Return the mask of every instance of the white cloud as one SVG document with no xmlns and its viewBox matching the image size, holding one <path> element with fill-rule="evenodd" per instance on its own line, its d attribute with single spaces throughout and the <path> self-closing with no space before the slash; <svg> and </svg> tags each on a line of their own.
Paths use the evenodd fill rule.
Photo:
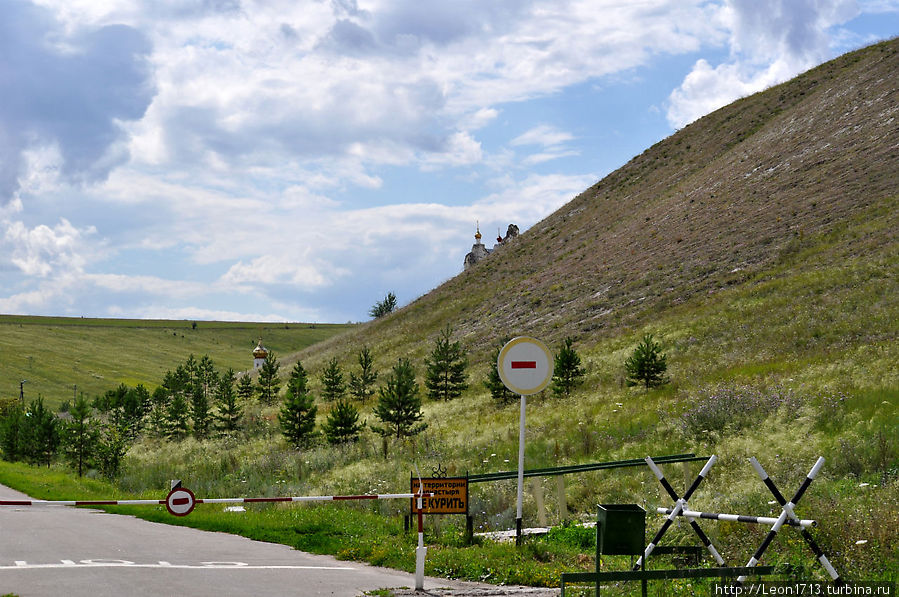
<svg viewBox="0 0 899 597">
<path fill-rule="evenodd" d="M 540 125 L 529 130 L 510 141 L 511 146 L 530 145 L 541 145 L 545 147 L 554 147 L 574 139 L 573 135 L 567 132 L 559 130 L 554 127 L 547 125 Z"/>
<path fill-rule="evenodd" d="M 93 228 L 78 230 L 67 219 L 61 219 L 59 223 L 53 227 L 39 225 L 30 229 L 23 223 L 19 221 L 8 223 L 1 246 L 4 248 L 10 262 L 17 267 L 27 276 L 46 277 L 55 272 L 63 272 L 71 274 L 81 271 L 88 260 L 88 249 L 83 237 L 97 231 Z"/>
<path fill-rule="evenodd" d="M 667 115 L 668 122 L 675 127 L 681 127 L 712 111 L 738 99 L 784 81 L 823 61 L 830 55 L 831 29 L 856 17 L 859 11 L 856 0 L 728 0 L 715 19 L 729 32 L 730 61 L 714 66 L 704 59 L 698 60 L 681 85 L 670 94 Z"/>
</svg>

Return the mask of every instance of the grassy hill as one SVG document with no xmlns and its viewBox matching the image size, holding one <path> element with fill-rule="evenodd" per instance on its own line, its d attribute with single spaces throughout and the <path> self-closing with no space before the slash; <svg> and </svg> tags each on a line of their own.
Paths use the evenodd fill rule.
<svg viewBox="0 0 899 597">
<path fill-rule="evenodd" d="M 286 447 L 278 433 L 274 408 L 261 412 L 254 436 L 175 444 L 144 442 L 130 452 L 120 487 L 135 493 L 166 486 L 167 479 L 182 477 L 199 495 L 332 493 L 399 490 L 416 464 L 424 472 L 439 464 L 458 474 L 514 469 L 517 450 L 517 405 L 494 405 L 481 383 L 502 340 L 522 333 L 542 338 L 554 349 L 570 335 L 587 366 L 587 383 L 570 397 L 558 400 L 546 393 L 528 401 L 527 468 L 692 451 L 721 458 L 690 506 L 713 511 L 776 515 L 767 492 L 745 460 L 756 455 L 784 493 L 793 492 L 820 454 L 828 462 L 797 510 L 820 521 L 814 533 L 839 569 L 856 579 L 897 578 L 899 567 L 899 413 L 899 89 L 899 41 L 893 40 L 850 53 L 788 82 L 721 108 L 650 148 L 483 261 L 395 313 L 293 353 L 276 347 L 285 375 L 295 360 L 304 362 L 315 392 L 323 365 L 335 356 L 347 371 L 356 371 L 356 353 L 368 345 L 383 376 L 399 356 L 412 358 L 422 379 L 423 361 L 439 331 L 450 324 L 470 356 L 470 389 L 458 400 L 423 405 L 429 429 L 412 443 L 384 445 L 370 433 L 355 445 L 336 448 L 320 445 L 299 453 Z M 670 503 L 647 470 L 577 474 L 567 479 L 563 495 L 571 516 L 591 518 L 598 502 L 637 502 L 651 509 Z M 625 386 L 623 362 L 644 332 L 654 333 L 668 355 L 671 384 L 649 391 Z M 514 517 L 514 483 L 479 484 L 471 494 L 478 528 L 509 528 Z M 746 562 L 766 530 L 712 522 L 705 528 L 730 563 Z M 516 583 L 554 557 L 537 553 L 534 561 L 511 565 L 505 573 L 454 568 L 449 564 L 432 572 Z M 812 578 L 822 575 L 805 546 L 796 538 L 779 539 L 764 559 L 802 565 Z M 551 522 L 561 520 L 555 480 L 542 485 Z M 393 539 L 340 553 L 376 561 Z M 281 523 L 295 530 L 292 541 L 304 546 L 305 528 L 286 510 Z M 436 551 L 447 560 L 465 560 L 449 539 Z M 525 522 L 537 519 L 537 500 L 530 494 L 525 501 Z M 405 506 L 382 503 L 372 507 L 382 514 L 401 514 Z M 688 528 L 677 528 L 669 539 L 696 543 Z M 240 360 L 258 335 L 241 332 Z M 351 536 L 318 520 L 315 532 Z M 678 490 L 684 485 L 675 469 L 669 472 Z M 198 342 L 190 352 L 213 354 Z M 372 421 L 369 404 L 359 406 Z M 330 406 L 319 403 L 320 419 Z M 592 558 L 577 561 L 589 569 Z"/>
<path fill-rule="evenodd" d="M 19 381 L 28 380 L 24 387 L 26 402 L 42 396 L 47 404 L 53 406 L 73 397 L 74 387 L 89 397 L 100 394 L 123 383 L 132 386 L 143 384 L 151 390 L 162 381 L 164 373 L 182 363 L 189 354 L 200 356 L 208 353 L 220 369 L 246 370 L 252 368 L 252 351 L 259 339 L 263 339 L 266 346 L 277 354 L 289 354 L 348 329 L 348 325 L 289 323 L 289 324 L 96 319 L 0 315 L 0 361 L 3 365 L 3 373 L 0 377 L 0 398 L 19 397 Z"/>
<path fill-rule="evenodd" d="M 850 260 L 895 256 L 896 212 L 899 175 L 897 148 L 897 95 L 895 75 L 897 44 L 895 40 L 843 56 L 793 80 L 720 109 L 645 151 L 484 261 L 437 288 L 394 315 L 332 342 L 332 354 L 341 355 L 350 346 L 364 341 L 392 353 L 424 352 L 422 341 L 450 322 L 471 351 L 481 356 L 502 337 L 525 332 L 555 343 L 570 334 L 590 349 L 599 342 L 656 322 L 661 314 L 691 301 L 702 303 L 724 289 L 756 285 L 771 274 L 837 266 Z"/>
</svg>

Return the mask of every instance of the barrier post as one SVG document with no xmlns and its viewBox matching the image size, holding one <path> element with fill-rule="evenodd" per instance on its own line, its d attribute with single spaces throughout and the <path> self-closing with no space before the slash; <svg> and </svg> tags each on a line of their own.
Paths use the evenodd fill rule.
<svg viewBox="0 0 899 597">
<path fill-rule="evenodd" d="M 427 548 L 424 546 L 423 535 L 423 504 L 422 489 L 420 488 L 417 500 L 418 537 L 418 545 L 416 549 L 416 568 L 415 589 L 419 591 L 423 590 L 424 578 L 424 566 Z"/>
</svg>

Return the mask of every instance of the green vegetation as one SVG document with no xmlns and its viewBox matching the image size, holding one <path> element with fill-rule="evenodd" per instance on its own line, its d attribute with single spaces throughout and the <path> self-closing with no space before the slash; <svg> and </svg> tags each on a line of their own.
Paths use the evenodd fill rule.
<svg viewBox="0 0 899 597">
<path fill-rule="evenodd" d="M 400 311 L 315 344 L 290 347 L 269 332 L 219 330 L 221 339 L 201 322 L 194 331 L 186 321 L 174 334 L 181 348 L 149 342 L 150 335 L 171 336 L 173 330 L 152 324 L 113 334 L 114 322 L 92 328 L 73 323 L 79 346 L 66 345 L 53 322 L 0 319 L 0 345 L 5 366 L 0 409 L 11 414 L 29 364 L 42 373 L 47 405 L 62 403 L 73 363 L 102 354 L 90 367 L 103 381 L 83 390 L 96 397 L 123 384 L 153 389 L 144 430 L 122 459 L 114 485 L 102 484 L 93 468 L 80 479 L 52 463 L 50 469 L 0 463 L 0 480 L 38 498 L 160 494 L 170 478 L 181 478 L 198 496 L 392 493 L 405 488 L 411 471 L 443 465 L 451 476 L 513 469 L 517 450 L 517 411 L 490 382 L 502 337 L 526 333 L 556 345 L 576 336 L 584 383 L 561 396 L 536 395 L 528 399 L 526 467 L 534 468 L 691 451 L 720 458 L 690 503 L 695 509 L 761 515 L 779 512 L 746 460 L 754 455 L 786 495 L 794 491 L 819 455 L 828 460 L 796 511 L 819 522 L 811 532 L 838 569 L 851 579 L 896 581 L 899 574 L 899 257 L 899 170 L 885 98 L 894 97 L 899 40 L 868 48 L 713 113 L 654 146 L 497 252 Z M 302 360 L 313 386 L 333 359 L 347 372 L 356 366 L 364 346 L 370 371 L 393 369 L 380 380 L 373 405 L 353 389 L 351 406 L 382 424 L 361 432 L 357 441 L 331 445 L 318 438 L 299 451 L 279 433 L 279 403 L 261 404 L 237 388 L 244 410 L 241 428 L 202 439 L 193 434 L 187 406 L 172 410 L 177 391 L 161 417 L 169 432 L 155 433 L 156 390 L 178 388 L 164 373 L 191 354 L 208 354 L 224 367 L 243 368 L 258 335 L 284 356 L 282 375 Z M 341 507 L 258 507 L 240 515 L 201 508 L 185 520 L 173 520 L 160 510 L 141 515 L 173 523 L 212 528 L 411 570 L 414 542 L 400 530 L 409 504 L 386 502 Z M 555 531 L 549 538 L 526 540 L 523 550 L 486 541 L 464 547 L 460 520 L 428 518 L 428 573 L 489 581 L 555 585 L 561 572 L 593 568 L 593 551 L 580 531 Z M 561 492 L 554 480 L 537 480 L 551 524 L 594 519 L 596 503 L 645 503 L 650 530 L 661 521 L 652 511 L 671 502 L 646 468 L 569 475 Z M 450 325 L 468 360 L 473 384 L 456 399 L 421 402 L 415 373 L 433 349 L 432 340 Z M 477 531 L 512 528 L 515 507 L 514 482 L 478 483 L 470 496 Z M 623 364 L 649 335 L 665 349 L 667 385 L 630 387 Z M 746 563 L 766 529 L 702 521 L 703 527 L 729 563 Z M 801 539 L 786 528 L 765 554 L 763 564 L 793 563 L 805 578 L 822 579 L 824 574 Z M 677 491 L 697 473 L 697 466 L 663 468 Z M 691 530 L 678 522 L 663 542 L 697 544 Z M 538 499 L 530 490 L 524 502 L 524 521 L 537 521 Z M 693 595 L 695 585 L 671 583 L 669 595 Z M 318 412 L 318 425 L 334 411 Z"/>
<path fill-rule="evenodd" d="M 282 432 L 286 440 L 297 449 L 305 448 L 313 438 L 317 409 L 307 387 L 307 375 L 300 362 L 296 362 L 287 383 L 286 395 L 278 416 Z"/>
<path fill-rule="evenodd" d="M 426 372 L 425 386 L 431 399 L 447 401 L 459 397 L 468 388 L 466 370 L 468 363 L 460 342 L 451 340 L 452 328 L 448 325 L 440 333 L 436 340 L 429 356 L 425 361 Z"/>
<path fill-rule="evenodd" d="M 380 318 L 393 312 L 397 307 L 397 296 L 392 292 L 388 292 L 384 299 L 375 303 L 369 311 L 369 315 L 375 319 Z"/>
<path fill-rule="evenodd" d="M 645 334 L 629 358 L 624 363 L 627 374 L 626 382 L 630 386 L 642 384 L 647 389 L 665 384 L 670 381 L 664 377 L 667 370 L 667 356 L 661 352 L 661 345 L 653 339 L 652 334 Z"/>
<path fill-rule="evenodd" d="M 554 396 L 570 396 L 572 391 L 577 387 L 583 384 L 586 371 L 581 365 L 581 359 L 578 353 L 572 348 L 573 338 L 566 337 L 559 351 L 555 356 L 551 388 Z"/>
</svg>

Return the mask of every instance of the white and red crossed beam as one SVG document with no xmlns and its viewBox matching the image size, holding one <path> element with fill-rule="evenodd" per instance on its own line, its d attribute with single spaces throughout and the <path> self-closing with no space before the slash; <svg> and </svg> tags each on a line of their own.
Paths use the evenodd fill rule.
<svg viewBox="0 0 899 597">
<path fill-rule="evenodd" d="M 422 497 L 432 497 L 435 493 L 423 493 L 373 494 L 353 495 L 319 496 L 270 497 L 248 498 L 214 498 L 196 499 L 194 503 L 202 504 L 235 503 L 307 502 L 320 501 L 340 501 L 363 500 L 392 499 L 406 499 Z M 0 506 L 92 506 L 115 505 L 165 505 L 167 500 L 134 499 L 136 500 L 0 500 Z"/>
</svg>

